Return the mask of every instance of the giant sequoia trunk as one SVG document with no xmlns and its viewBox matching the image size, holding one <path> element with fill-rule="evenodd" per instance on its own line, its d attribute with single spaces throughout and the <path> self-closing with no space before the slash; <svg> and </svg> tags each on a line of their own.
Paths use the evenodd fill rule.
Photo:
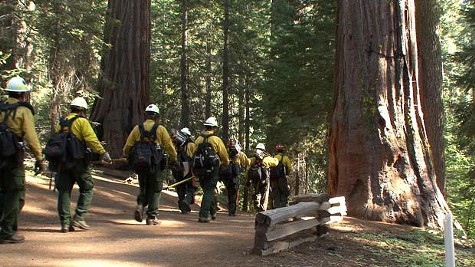
<svg viewBox="0 0 475 267">
<path fill-rule="evenodd" d="M 349 215 L 366 219 L 410 224 L 420 226 L 441 227 L 444 216 L 448 209 L 442 195 L 437 187 L 430 157 L 430 150 L 424 126 L 424 118 L 421 109 L 420 88 L 418 84 L 418 55 L 414 15 L 414 0 L 389 1 L 383 0 L 368 1 L 352 0 L 339 0 L 338 15 L 335 98 L 329 141 L 330 150 L 328 191 L 333 196 L 346 195 Z"/>
<path fill-rule="evenodd" d="M 109 0 L 109 15 L 105 32 L 105 42 L 110 44 L 103 57 L 102 68 L 102 76 L 98 85 L 101 98 L 97 100 L 90 119 L 102 123 L 102 139 L 106 141 L 113 157 L 118 157 L 122 155 L 122 148 L 128 134 L 134 125 L 142 121 L 145 108 L 149 101 L 149 90 L 150 84 L 149 79 L 150 57 L 150 0 L 141 1 Z"/>
<path fill-rule="evenodd" d="M 440 42 L 437 34 L 438 12 L 438 4 L 436 0 L 416 1 L 416 15 L 417 19 L 416 23 L 419 63 L 419 84 L 422 94 L 421 101 L 427 133 L 428 140 L 431 148 L 431 158 L 434 164 L 434 172 L 437 178 L 437 183 L 442 193 L 445 194 L 445 157 L 444 152 L 445 148 L 444 139 L 444 123 L 442 93 L 442 63 Z"/>
</svg>

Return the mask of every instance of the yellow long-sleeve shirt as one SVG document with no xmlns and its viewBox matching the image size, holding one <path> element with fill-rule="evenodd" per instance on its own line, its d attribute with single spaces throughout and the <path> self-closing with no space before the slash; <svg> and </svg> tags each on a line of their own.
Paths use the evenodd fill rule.
<svg viewBox="0 0 475 267">
<path fill-rule="evenodd" d="M 290 160 L 288 156 L 281 154 L 283 153 L 279 153 L 273 157 L 279 160 L 277 161 L 281 161 L 282 159 L 282 162 L 284 165 L 286 169 L 286 172 L 287 174 L 291 172 L 292 168 L 292 166 Z"/>
<path fill-rule="evenodd" d="M 220 138 L 216 136 L 210 134 L 214 134 L 213 133 L 212 131 L 205 131 L 196 139 L 195 144 L 195 146 L 193 152 L 194 153 L 198 146 L 200 144 L 204 141 L 204 137 L 201 135 L 209 136 L 207 135 L 211 135 L 208 137 L 207 142 L 211 144 L 214 150 L 218 155 L 220 159 L 222 165 L 226 166 L 229 165 L 230 160 L 228 155 L 227 150 L 223 142 Z"/>
<path fill-rule="evenodd" d="M 277 166 L 279 162 L 278 159 L 275 158 L 270 156 L 265 156 L 262 160 L 263 165 L 268 168 Z M 251 157 L 249 166 L 255 164 L 256 160 L 256 158 L 255 157 Z"/>
<path fill-rule="evenodd" d="M 246 154 L 241 151 L 237 155 L 234 159 L 234 160 L 242 170 L 246 170 L 250 164 L 250 160 L 247 156 Z"/>
<path fill-rule="evenodd" d="M 196 150 L 195 145 L 193 142 L 188 142 L 186 145 L 186 153 L 189 158 L 192 158 L 194 151 Z"/>
<path fill-rule="evenodd" d="M 70 132 L 75 136 L 78 140 L 86 142 L 87 147 L 91 148 L 93 152 L 100 154 L 106 153 L 104 148 L 98 139 L 91 125 L 87 119 L 82 117 L 78 117 L 71 126 Z M 66 116 L 67 121 L 74 117 L 79 115 L 76 113 L 71 113 Z M 57 133 L 60 129 L 60 126 L 57 124 Z"/>
<path fill-rule="evenodd" d="M 157 128 L 156 133 L 157 138 L 156 138 L 155 142 L 165 149 L 169 155 L 172 162 L 177 162 L 177 154 L 176 150 L 168 133 L 165 127 L 160 124 Z M 123 149 L 123 153 L 124 157 L 128 157 L 131 150 L 136 142 L 140 141 L 141 137 L 139 127 L 137 124 L 130 133 L 128 137 L 125 145 Z M 146 131 L 150 131 L 155 123 L 155 121 L 151 119 L 147 119 L 144 123 L 144 128 Z"/>
<path fill-rule="evenodd" d="M 41 145 L 38 138 L 36 133 L 33 114 L 31 110 L 27 107 L 23 106 L 16 107 L 16 111 L 11 112 L 9 117 L 6 122 L 11 131 L 26 142 L 37 160 L 43 160 Z M 8 104 L 14 104 L 19 102 L 19 100 L 14 98 L 8 98 L 7 101 Z M 3 121 L 3 112 L 0 117 Z"/>
</svg>

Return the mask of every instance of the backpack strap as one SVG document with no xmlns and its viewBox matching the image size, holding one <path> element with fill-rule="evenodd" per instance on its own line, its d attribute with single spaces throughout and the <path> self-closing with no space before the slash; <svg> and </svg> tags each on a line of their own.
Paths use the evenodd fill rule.
<svg viewBox="0 0 475 267">
<path fill-rule="evenodd" d="M 156 132 L 159 125 L 158 123 L 154 123 L 154 124 L 150 131 L 146 131 L 144 127 L 144 124 L 141 124 L 137 127 L 139 127 L 140 135 L 140 140 L 143 141 L 144 141 L 145 138 L 148 138 L 150 142 L 151 141 L 155 141 L 157 139 L 157 135 Z"/>
<path fill-rule="evenodd" d="M 35 114 L 35 113 L 34 109 L 30 103 L 26 102 L 19 102 L 11 104 L 7 103 L 1 103 L 0 106 L 0 112 L 5 112 L 5 116 L 3 118 L 3 122 L 5 122 L 7 117 L 13 112 L 16 112 L 17 107 L 22 106 L 27 107 L 31 111 L 34 116 Z M 15 113 L 12 117 L 13 118 L 15 117 Z"/>
<path fill-rule="evenodd" d="M 64 117 L 60 119 L 60 124 L 59 122 L 60 128 L 60 132 L 69 132 L 74 121 L 78 118 L 79 118 L 79 115 L 75 115 L 75 116 L 69 119 L 64 118 Z"/>
<path fill-rule="evenodd" d="M 208 138 L 214 135 L 213 133 L 207 135 L 202 133 L 201 135 L 203 138 L 204 139 L 203 142 L 209 143 L 208 140 Z"/>
</svg>

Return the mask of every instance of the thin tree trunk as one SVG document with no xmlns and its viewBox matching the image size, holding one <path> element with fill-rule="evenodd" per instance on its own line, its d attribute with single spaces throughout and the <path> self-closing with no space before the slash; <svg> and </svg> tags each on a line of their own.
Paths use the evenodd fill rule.
<svg viewBox="0 0 475 267">
<path fill-rule="evenodd" d="M 30 64 L 29 54 L 31 51 L 31 44 L 28 42 L 26 29 L 27 22 L 24 15 L 28 8 L 29 1 L 22 1 L 21 3 L 17 0 L 5 0 L 0 3 L 0 36 L 2 39 L 0 43 L 0 50 L 3 54 L 0 56 L 6 60 L 0 63 L 0 73 L 9 76 L 12 74 L 2 72 L 7 71 L 11 71 L 17 69 L 23 69 L 27 71 L 30 69 L 29 62 Z M 22 74 L 21 74 L 24 78 L 28 78 Z"/>
<path fill-rule="evenodd" d="M 211 116 L 211 95 L 212 87 L 211 83 L 212 71 L 212 64 L 211 43 L 211 39 L 210 37 L 207 41 L 206 48 L 207 57 L 206 58 L 206 66 L 205 83 L 206 87 L 205 98 L 205 117 L 207 118 Z"/>
<path fill-rule="evenodd" d="M 431 172 L 430 147 L 427 140 L 421 108 L 420 91 L 418 84 L 418 57 L 413 0 L 387 1 L 360 1 L 338 0 L 338 18 L 335 87 L 335 102 L 329 139 L 329 176 L 328 191 L 331 196 L 345 196 L 349 215 L 366 219 L 409 224 L 420 226 L 442 227 L 444 218 L 448 208 L 436 184 L 435 175 Z"/>
<path fill-rule="evenodd" d="M 190 105 L 189 94 L 188 81 L 189 71 L 187 51 L 188 49 L 188 0 L 182 0 L 182 34 L 181 45 L 182 43 L 181 52 L 181 119 L 180 121 L 181 127 L 189 127 L 190 123 Z"/>
<path fill-rule="evenodd" d="M 247 85 L 246 82 L 243 77 L 239 77 L 238 97 L 238 135 L 237 133 L 239 143 L 242 145 L 244 144 L 245 126 L 245 89 Z"/>
<path fill-rule="evenodd" d="M 222 77 L 223 81 L 222 90 L 223 99 L 222 130 L 222 139 L 226 141 L 229 139 L 229 20 L 230 0 L 224 0 L 224 14 L 223 31 L 224 35 L 223 54 L 223 72 Z"/>
<path fill-rule="evenodd" d="M 105 33 L 105 42 L 112 46 L 105 50 L 102 62 L 102 76 L 99 81 L 98 90 L 101 97 L 96 102 L 90 119 L 102 123 L 102 137 L 107 143 L 112 156 L 119 158 L 122 154 L 122 148 L 129 133 L 135 125 L 142 121 L 145 107 L 149 104 L 150 86 L 149 76 L 150 62 L 150 12 L 151 4 L 150 0 L 141 1 L 109 0 L 108 8 L 109 12 Z"/>
</svg>

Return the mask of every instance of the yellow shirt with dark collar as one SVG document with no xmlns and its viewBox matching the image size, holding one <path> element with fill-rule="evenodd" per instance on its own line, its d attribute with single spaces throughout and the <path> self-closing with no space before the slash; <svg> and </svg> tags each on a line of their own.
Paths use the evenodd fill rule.
<svg viewBox="0 0 475 267">
<path fill-rule="evenodd" d="M 268 168 L 277 166 L 279 162 L 276 158 L 269 156 L 265 156 L 262 160 L 263 165 Z M 250 166 L 256 163 L 256 157 L 251 157 L 250 160 Z"/>
<path fill-rule="evenodd" d="M 214 150 L 218 155 L 220 159 L 222 165 L 225 166 L 229 165 L 230 160 L 228 155 L 227 150 L 223 142 L 218 136 L 212 135 L 214 133 L 211 131 L 205 131 L 196 139 L 194 148 L 193 153 L 195 152 L 199 144 L 200 144 L 204 141 L 204 137 L 201 135 L 209 136 L 207 135 L 211 135 L 207 139 L 207 142 L 211 144 Z"/>
<path fill-rule="evenodd" d="M 156 134 L 157 138 L 155 142 L 165 149 L 173 163 L 174 162 L 177 162 L 177 153 L 168 132 L 164 126 L 160 125 L 157 127 Z M 140 126 L 136 125 L 131 132 L 128 137 L 125 145 L 123 149 L 123 154 L 126 158 L 136 142 L 140 141 L 141 137 L 139 127 Z M 150 131 L 155 123 L 155 120 L 147 119 L 144 123 L 144 127 L 145 131 Z"/>
<path fill-rule="evenodd" d="M 106 153 L 104 148 L 98 139 L 88 119 L 82 117 L 78 117 L 71 126 L 70 132 L 75 136 L 78 140 L 86 142 L 87 147 L 91 148 L 93 152 L 100 154 Z M 66 116 L 67 121 L 76 116 L 80 116 L 76 113 L 71 113 Z M 59 124 L 57 127 L 57 131 L 61 130 Z"/>
<path fill-rule="evenodd" d="M 15 109 L 17 110 L 10 113 L 10 117 L 8 118 L 6 123 L 13 133 L 22 138 L 24 142 L 26 142 L 34 155 L 36 160 L 42 160 L 42 149 L 38 138 L 36 133 L 33 114 L 31 110 L 27 107 L 23 106 L 20 106 Z M 14 104 L 19 102 L 19 100 L 14 98 L 8 98 L 7 101 L 8 104 Z M 3 121 L 3 114 L 1 114 L 1 118 Z"/>
<path fill-rule="evenodd" d="M 292 169 L 292 166 L 290 160 L 288 156 L 281 154 L 283 153 L 279 153 L 273 157 L 277 159 L 280 161 L 282 160 L 283 165 L 285 166 L 287 174 L 288 173 L 290 173 Z"/>
</svg>

